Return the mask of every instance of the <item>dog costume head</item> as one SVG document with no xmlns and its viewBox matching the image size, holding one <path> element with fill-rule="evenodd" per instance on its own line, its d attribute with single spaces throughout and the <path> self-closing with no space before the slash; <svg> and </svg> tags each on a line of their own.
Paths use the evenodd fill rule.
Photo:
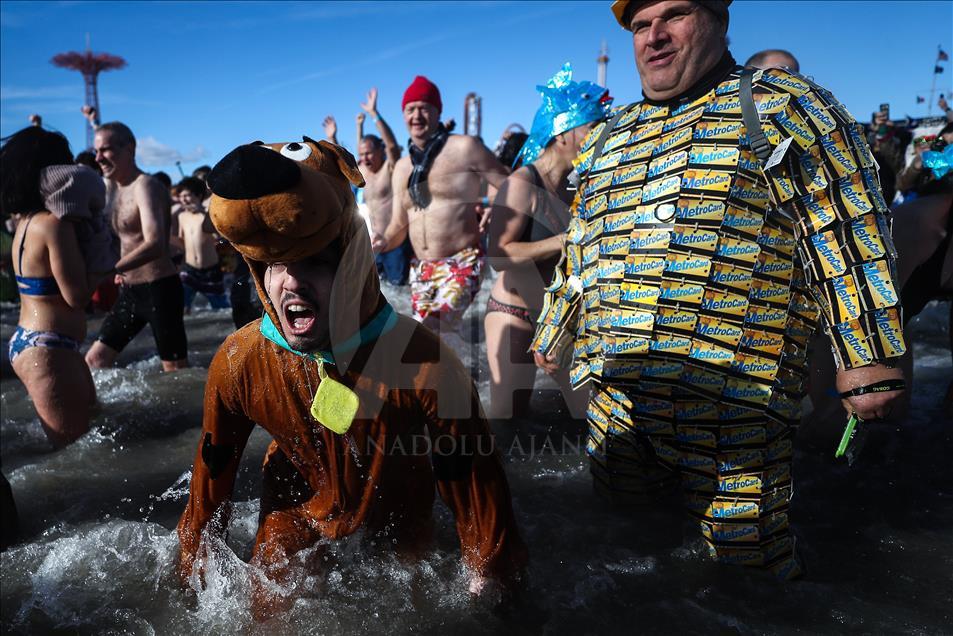
<svg viewBox="0 0 953 636">
<path fill-rule="evenodd" d="M 300 260 L 320 252 L 339 239 L 342 255 L 332 291 L 331 308 L 331 342 L 349 337 L 360 327 L 360 320 L 378 307 L 382 298 L 367 229 L 358 212 L 351 186 L 364 186 L 364 181 L 353 157 L 341 147 L 304 136 L 301 142 L 267 144 L 260 142 L 239 146 L 215 165 L 207 180 L 211 190 L 210 215 L 216 230 L 239 251 L 248 264 L 265 310 L 279 329 L 281 324 L 264 285 L 264 274 L 269 264 Z"/>
</svg>

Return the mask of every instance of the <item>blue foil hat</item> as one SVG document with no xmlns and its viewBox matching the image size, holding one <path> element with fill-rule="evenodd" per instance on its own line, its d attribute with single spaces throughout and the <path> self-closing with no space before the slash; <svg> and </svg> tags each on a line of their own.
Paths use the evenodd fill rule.
<svg viewBox="0 0 953 636">
<path fill-rule="evenodd" d="M 517 159 L 522 161 L 524 165 L 533 162 L 552 139 L 562 133 L 587 123 L 600 121 L 607 116 L 611 102 L 607 89 L 590 81 L 576 82 L 572 81 L 572 68 L 568 62 L 543 86 L 537 86 L 542 98 L 542 103 L 535 115 L 529 137 L 525 143 Z"/>
</svg>

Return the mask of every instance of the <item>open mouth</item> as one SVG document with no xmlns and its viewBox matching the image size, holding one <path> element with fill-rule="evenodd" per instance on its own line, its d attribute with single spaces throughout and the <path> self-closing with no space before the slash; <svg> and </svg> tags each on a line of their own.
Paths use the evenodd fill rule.
<svg viewBox="0 0 953 636">
<path fill-rule="evenodd" d="M 312 327 L 314 323 L 316 315 L 314 308 L 309 304 L 298 301 L 293 301 L 284 305 L 284 312 L 287 324 L 292 335 L 302 335 L 308 332 Z"/>
</svg>

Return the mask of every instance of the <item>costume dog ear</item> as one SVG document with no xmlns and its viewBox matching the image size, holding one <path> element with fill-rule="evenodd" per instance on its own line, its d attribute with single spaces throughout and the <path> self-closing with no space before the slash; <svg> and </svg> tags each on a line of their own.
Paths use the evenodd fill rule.
<svg viewBox="0 0 953 636">
<path fill-rule="evenodd" d="M 307 136 L 303 136 L 303 140 L 307 143 L 313 144 L 325 152 L 330 152 L 343 176 L 353 185 L 357 187 L 363 187 L 365 183 L 363 176 L 359 169 L 353 156 L 344 148 L 326 141 L 316 141 Z"/>
</svg>

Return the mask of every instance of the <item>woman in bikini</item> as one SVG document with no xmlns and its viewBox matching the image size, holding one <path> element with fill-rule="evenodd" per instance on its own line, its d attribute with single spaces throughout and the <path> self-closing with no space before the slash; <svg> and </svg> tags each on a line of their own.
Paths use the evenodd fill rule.
<svg viewBox="0 0 953 636">
<path fill-rule="evenodd" d="M 79 349 L 86 335 L 85 307 L 91 298 L 86 270 L 73 221 L 61 220 L 49 212 L 41 196 L 39 183 L 42 170 L 50 166 L 72 163 L 73 158 L 65 136 L 33 126 L 8 137 L 0 151 L 0 212 L 6 217 L 16 214 L 19 218 L 12 246 L 15 276 L 21 300 L 18 326 L 9 343 L 9 358 L 14 371 L 24 384 L 34 404 L 45 432 L 55 447 L 68 445 L 87 431 L 92 409 L 96 403 L 95 389 L 89 370 Z"/>
<path fill-rule="evenodd" d="M 573 82 L 568 64 L 544 86 L 539 86 L 543 101 L 535 116 L 532 131 L 516 161 L 524 163 L 502 185 L 492 208 L 488 242 L 488 262 L 499 274 L 491 291 L 484 320 L 490 376 L 490 413 L 495 419 L 526 415 L 535 383 L 536 365 L 528 349 L 533 337 L 536 319 L 542 307 L 544 287 L 549 284 L 560 257 L 573 194 L 568 188 L 568 178 L 573 168 L 572 162 L 588 132 L 606 115 L 609 103 L 606 89 L 589 82 Z M 566 370 L 556 375 L 571 415 L 584 418 L 588 391 L 571 391 Z"/>
</svg>

